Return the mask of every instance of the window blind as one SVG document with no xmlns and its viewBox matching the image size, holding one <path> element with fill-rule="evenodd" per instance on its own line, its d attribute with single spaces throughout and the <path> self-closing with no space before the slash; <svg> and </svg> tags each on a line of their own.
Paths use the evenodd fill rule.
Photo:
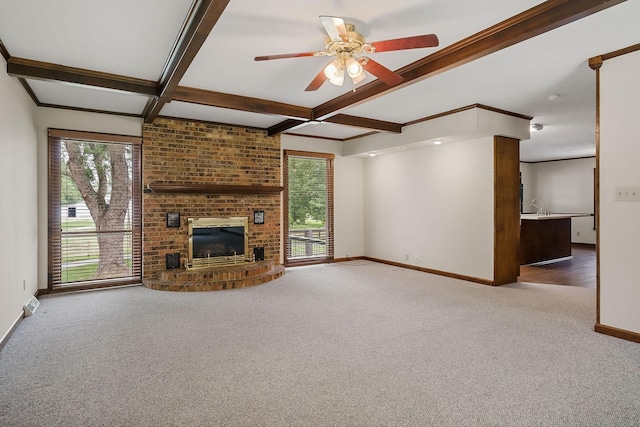
<svg viewBox="0 0 640 427">
<path fill-rule="evenodd" d="M 52 290 L 93 288 L 140 282 L 142 269 L 141 256 L 142 227 L 141 218 L 141 139 L 136 137 L 107 134 L 49 129 L 48 167 L 48 288 Z"/>
<path fill-rule="evenodd" d="M 334 155 L 330 154 L 285 150 L 284 172 L 285 180 L 285 195 L 284 210 L 286 245 L 285 265 L 308 264 L 325 262 L 333 259 L 334 253 L 334 176 L 333 167 Z"/>
</svg>

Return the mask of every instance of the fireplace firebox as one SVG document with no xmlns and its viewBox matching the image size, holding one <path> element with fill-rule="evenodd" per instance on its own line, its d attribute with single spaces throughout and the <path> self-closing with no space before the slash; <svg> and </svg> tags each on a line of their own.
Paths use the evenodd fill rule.
<svg viewBox="0 0 640 427">
<path fill-rule="evenodd" d="M 254 261 L 248 250 L 248 217 L 230 217 L 228 218 L 188 218 L 188 231 L 189 251 L 187 263 L 187 268 L 199 268 L 230 265 Z"/>
</svg>

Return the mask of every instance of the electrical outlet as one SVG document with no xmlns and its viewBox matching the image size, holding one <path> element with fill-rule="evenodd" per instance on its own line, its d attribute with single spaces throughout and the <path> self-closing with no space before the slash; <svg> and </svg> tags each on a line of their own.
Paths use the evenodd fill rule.
<svg viewBox="0 0 640 427">
<path fill-rule="evenodd" d="M 410 260 L 410 256 L 409 254 L 405 254 L 405 261 L 409 261 Z"/>
<path fill-rule="evenodd" d="M 640 187 L 616 187 L 615 192 L 614 201 L 623 201 L 640 202 Z"/>
<path fill-rule="evenodd" d="M 577 236 L 580 236 L 581 234 L 580 230 L 579 232 L 578 230 L 576 233 Z"/>
<path fill-rule="evenodd" d="M 419 255 L 415 255 L 414 261 L 415 263 L 419 263 L 420 260 Z"/>
<path fill-rule="evenodd" d="M 26 290 L 26 279 L 23 279 L 23 291 Z"/>
</svg>

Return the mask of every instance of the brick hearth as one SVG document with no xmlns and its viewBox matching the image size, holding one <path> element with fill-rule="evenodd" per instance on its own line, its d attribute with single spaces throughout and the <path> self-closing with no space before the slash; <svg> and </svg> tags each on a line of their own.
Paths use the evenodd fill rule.
<svg viewBox="0 0 640 427">
<path fill-rule="evenodd" d="M 143 285 L 148 288 L 156 290 L 177 291 L 182 292 L 207 291 L 240 288 L 262 284 L 281 277 L 284 273 L 284 266 L 275 264 L 273 260 L 228 266 L 192 269 L 187 270 L 183 269 L 166 270 L 157 272 L 157 278 L 143 279 Z"/>
</svg>

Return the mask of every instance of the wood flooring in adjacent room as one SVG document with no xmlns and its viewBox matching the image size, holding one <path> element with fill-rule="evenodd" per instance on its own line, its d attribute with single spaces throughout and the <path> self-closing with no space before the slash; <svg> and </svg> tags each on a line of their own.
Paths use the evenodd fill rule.
<svg viewBox="0 0 640 427">
<path fill-rule="evenodd" d="M 536 265 L 524 265 L 520 267 L 520 275 L 517 281 L 522 282 L 544 283 L 592 288 L 596 288 L 596 254 L 595 245 L 572 244 L 572 259 L 548 264 Z"/>
</svg>

